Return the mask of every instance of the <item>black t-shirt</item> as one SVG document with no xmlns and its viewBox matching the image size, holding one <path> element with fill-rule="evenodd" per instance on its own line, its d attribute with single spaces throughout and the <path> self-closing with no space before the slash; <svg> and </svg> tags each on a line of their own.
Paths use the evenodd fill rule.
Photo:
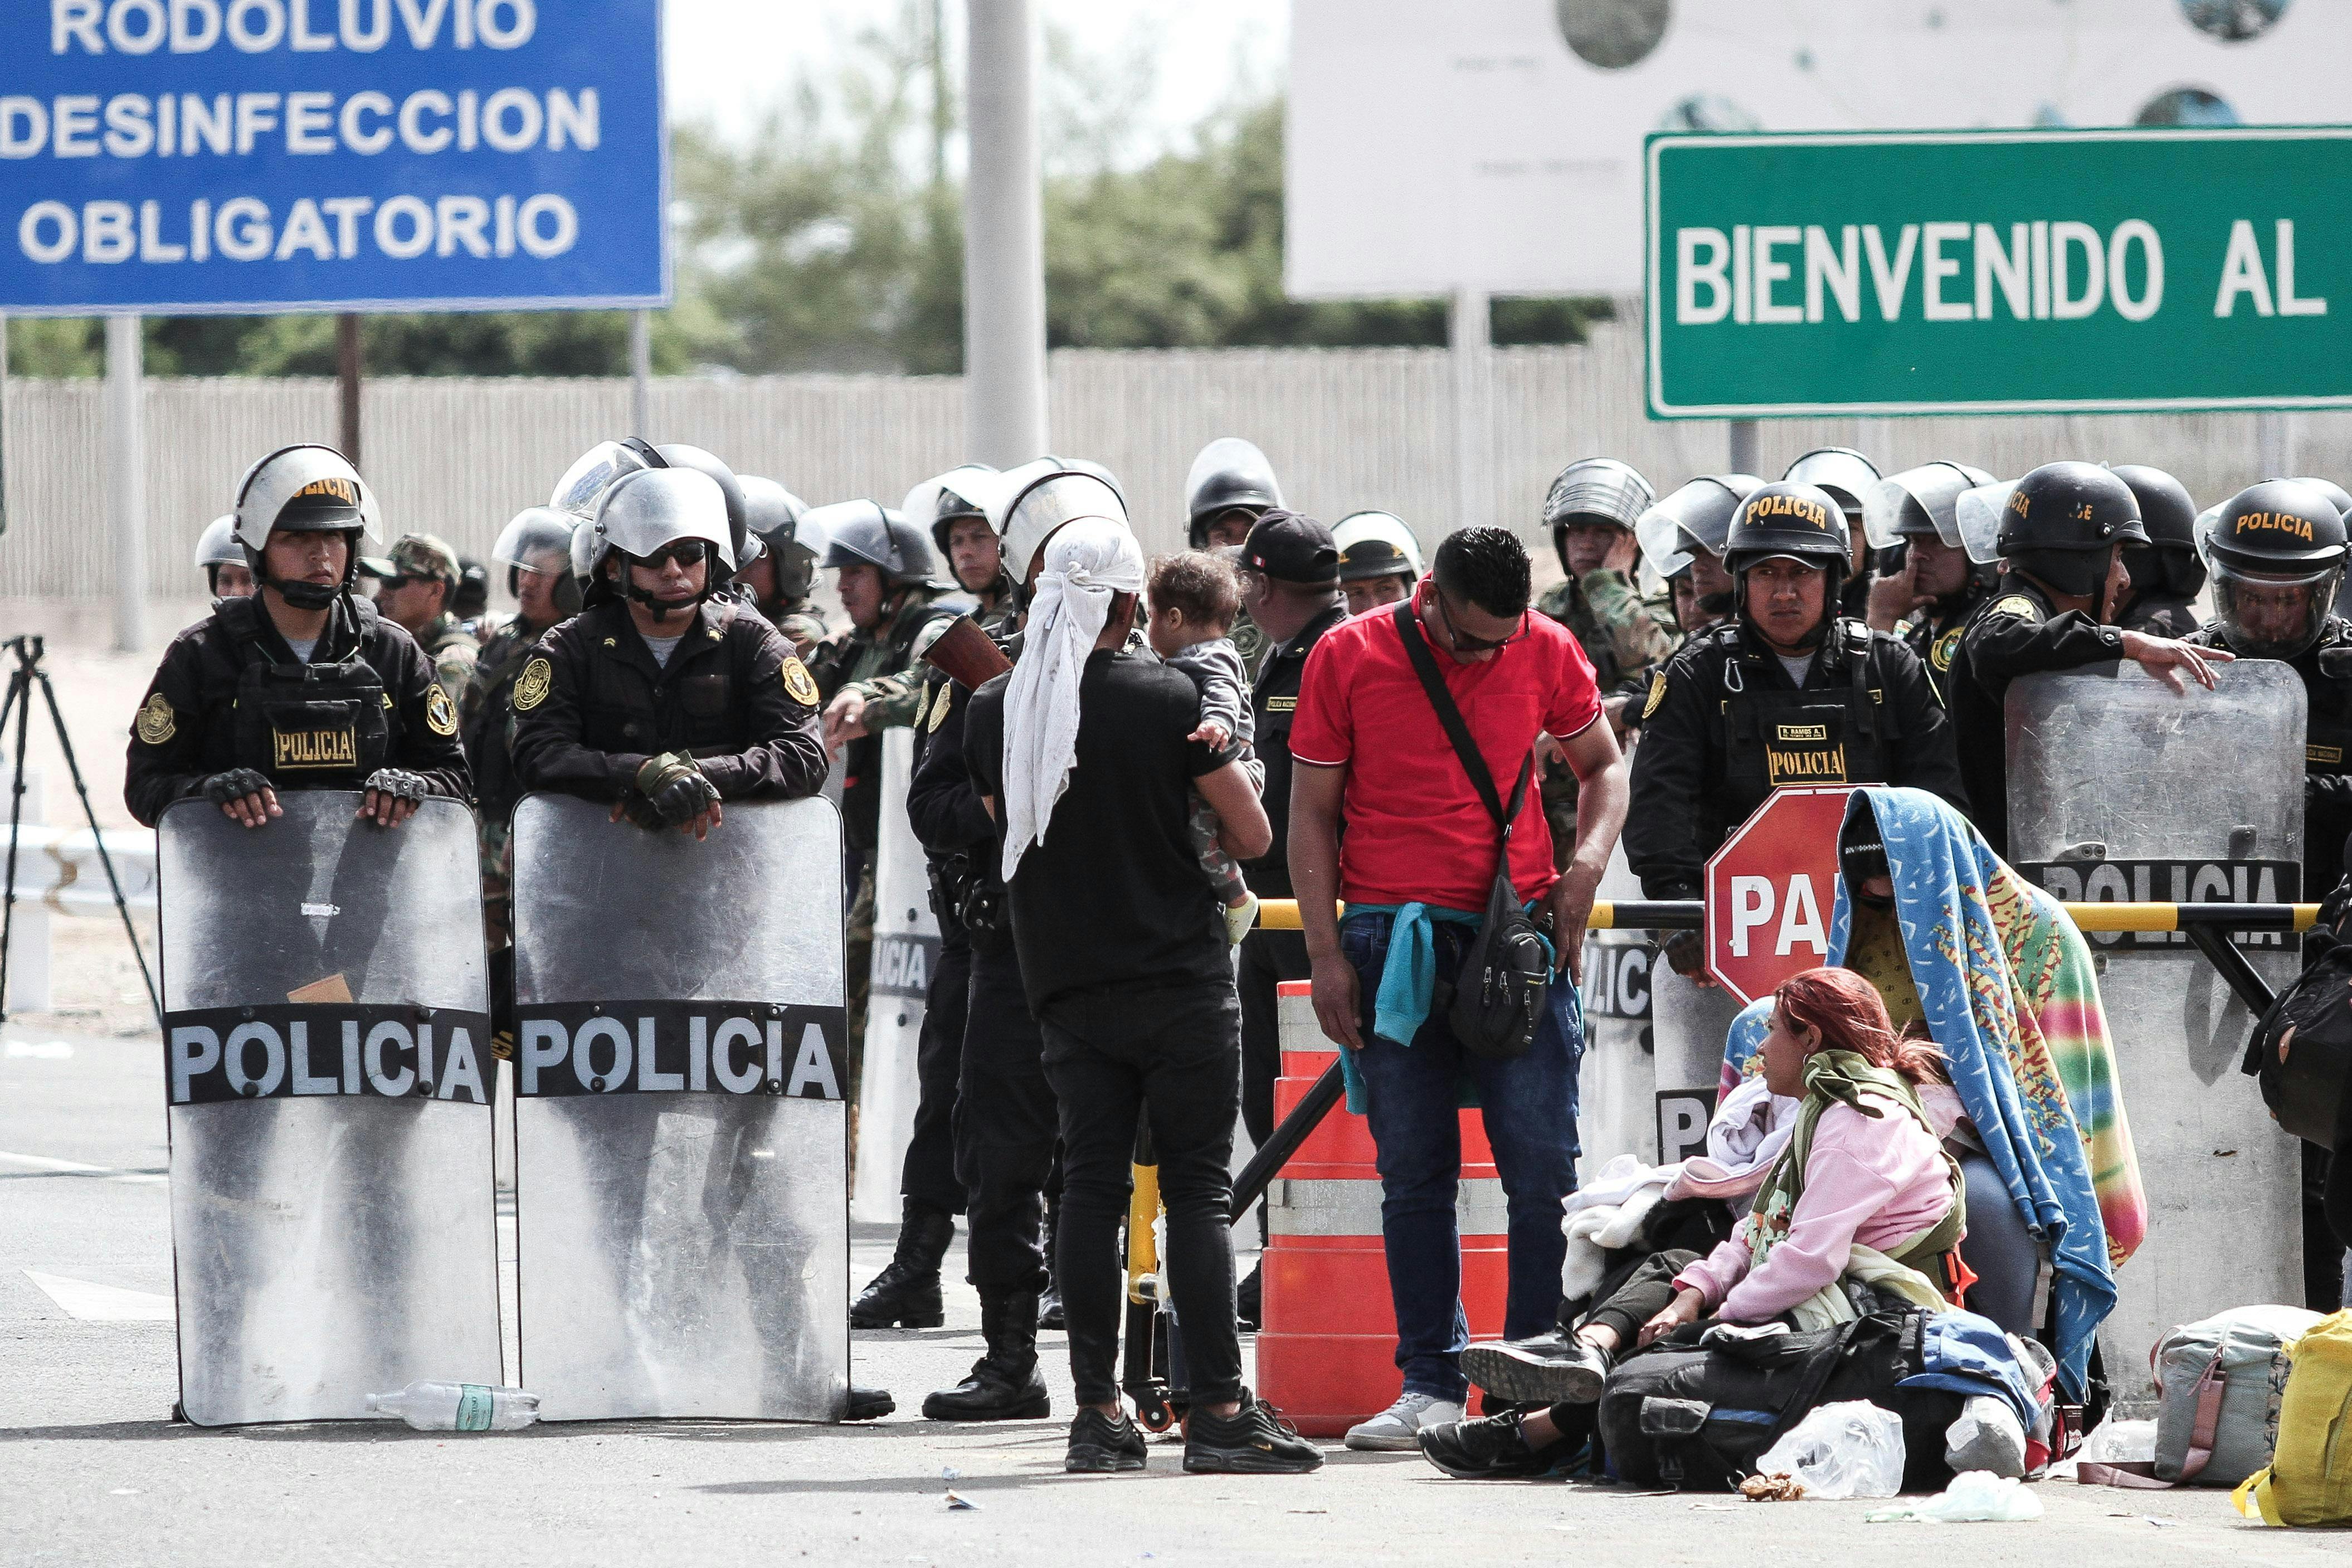
<svg viewBox="0 0 2352 1568">
<path fill-rule="evenodd" d="M 1097 649 L 1086 663 L 1080 688 L 1081 718 L 1069 787 L 1052 811 L 1045 838 L 1026 850 L 1009 889 L 1014 941 L 1033 1010 L 1081 1036 L 1108 1018 L 1103 1004 L 1129 1012 L 1147 993 L 1232 985 L 1223 916 L 1187 833 L 1191 784 L 1238 757 L 1237 742 L 1217 752 L 1186 738 L 1199 723 L 1199 691 L 1183 673 L 1148 658 Z M 1007 674 L 986 682 L 973 696 L 965 719 L 965 747 L 975 786 L 997 801 L 1002 843 L 1003 720 Z"/>
</svg>

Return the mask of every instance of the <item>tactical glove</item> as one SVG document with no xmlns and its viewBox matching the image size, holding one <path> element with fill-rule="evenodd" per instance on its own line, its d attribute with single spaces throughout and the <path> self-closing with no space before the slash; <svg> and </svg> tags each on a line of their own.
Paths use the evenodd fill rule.
<svg viewBox="0 0 2352 1568">
<path fill-rule="evenodd" d="M 420 804 L 429 792 L 428 781 L 420 773 L 407 770 L 385 767 L 375 770 L 366 780 L 365 788 L 413 805 Z"/>
<path fill-rule="evenodd" d="M 677 826 L 691 820 L 718 800 L 718 792 L 688 752 L 680 752 L 649 757 L 637 772 L 635 784 L 664 826 Z"/>
<path fill-rule="evenodd" d="M 268 780 L 257 771 L 246 768 L 236 768 L 210 776 L 204 781 L 201 788 L 204 797 L 216 805 L 226 805 L 231 802 L 268 790 L 271 786 Z"/>
<path fill-rule="evenodd" d="M 1698 931 L 1685 930 L 1674 932 L 1662 945 L 1662 951 L 1674 973 L 1686 977 L 1695 976 L 1704 973 L 1706 957 L 1704 942 Z"/>
</svg>

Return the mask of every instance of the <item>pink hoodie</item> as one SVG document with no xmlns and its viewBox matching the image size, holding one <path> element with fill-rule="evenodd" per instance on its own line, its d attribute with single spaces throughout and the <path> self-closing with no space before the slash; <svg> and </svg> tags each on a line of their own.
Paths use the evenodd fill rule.
<svg viewBox="0 0 2352 1568">
<path fill-rule="evenodd" d="M 1843 1275 L 1855 1243 L 1884 1250 L 1927 1229 L 1942 1217 L 1952 1201 L 1951 1183 L 1938 1141 L 1899 1106 L 1882 1100 L 1885 1115 L 1870 1119 L 1842 1104 L 1831 1104 L 1816 1124 L 1801 1194 L 1787 1237 L 1751 1274 L 1747 1223 L 1706 1258 L 1682 1270 L 1674 1284 L 1700 1290 L 1706 1307 L 1727 1321 L 1749 1324 L 1778 1318 Z"/>
</svg>

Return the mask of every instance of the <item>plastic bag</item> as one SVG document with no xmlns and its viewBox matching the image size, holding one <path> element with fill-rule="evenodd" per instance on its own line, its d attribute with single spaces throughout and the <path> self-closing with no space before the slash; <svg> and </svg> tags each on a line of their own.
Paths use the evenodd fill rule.
<svg viewBox="0 0 2352 1568">
<path fill-rule="evenodd" d="M 2042 1518 L 2044 1510 L 2038 1497 L 2015 1478 L 1998 1477 L 1985 1470 L 1960 1472 L 1946 1490 L 1907 1507 L 1872 1511 L 1867 1517 L 1869 1522 L 1910 1521 L 1931 1522 L 2024 1521 Z"/>
<path fill-rule="evenodd" d="M 1811 1411 L 1759 1458 L 1755 1468 L 1761 1474 L 1789 1473 L 1804 1485 L 1808 1500 L 1834 1500 L 1860 1498 L 1892 1498 L 1899 1492 L 1906 1459 L 1901 1417 L 1864 1400 L 1825 1405 Z"/>
<path fill-rule="evenodd" d="M 2074 1458 L 2075 1462 L 2115 1463 L 2152 1462 L 2155 1457 L 2158 1425 L 2154 1419 L 2124 1421 L 2111 1419 L 2102 1423 L 2086 1436 Z"/>
</svg>

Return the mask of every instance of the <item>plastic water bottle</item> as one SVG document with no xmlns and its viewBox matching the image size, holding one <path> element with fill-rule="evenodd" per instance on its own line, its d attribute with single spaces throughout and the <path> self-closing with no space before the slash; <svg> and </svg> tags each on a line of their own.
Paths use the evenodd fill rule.
<svg viewBox="0 0 2352 1568">
<path fill-rule="evenodd" d="M 515 1430 L 532 1425 L 538 1418 L 539 1395 L 516 1388 L 418 1380 L 397 1393 L 368 1395 L 368 1409 L 377 1416 L 400 1418 L 415 1429 L 467 1431 Z"/>
</svg>

